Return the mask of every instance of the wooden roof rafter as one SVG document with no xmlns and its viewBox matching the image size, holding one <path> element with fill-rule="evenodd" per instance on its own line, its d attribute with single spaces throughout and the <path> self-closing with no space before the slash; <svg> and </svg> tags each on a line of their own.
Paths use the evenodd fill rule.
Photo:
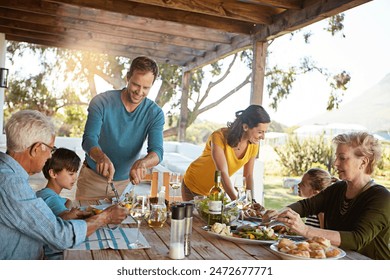
<svg viewBox="0 0 390 280">
<path fill-rule="evenodd" d="M 186 72 L 213 62 L 239 50 L 247 48 L 257 41 L 267 41 L 330 16 L 370 1 L 370 0 L 207 0 L 194 0 L 190 1 L 180 0 L 93 0 L 0 0 L 0 33 L 5 33 L 7 40 L 21 41 L 63 48 L 79 49 L 131 57 L 138 55 L 148 55 L 161 62 L 182 66 Z"/>
</svg>

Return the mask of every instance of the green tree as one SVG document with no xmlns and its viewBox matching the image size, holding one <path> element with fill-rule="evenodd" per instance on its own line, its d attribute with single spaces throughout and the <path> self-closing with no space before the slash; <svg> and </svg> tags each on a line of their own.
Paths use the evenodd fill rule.
<svg viewBox="0 0 390 280">
<path fill-rule="evenodd" d="M 66 107 L 79 106 L 83 107 L 84 113 L 89 100 L 97 94 L 95 79 L 96 74 L 117 89 L 126 85 L 125 75 L 132 58 L 116 57 L 88 52 L 49 48 L 44 48 L 24 43 L 20 44 L 12 43 L 7 46 L 7 53 L 11 62 L 16 57 L 28 53 L 32 53 L 41 57 L 41 74 L 21 79 L 12 78 L 6 104 L 6 114 L 27 105 L 51 115 L 63 113 L 76 114 L 68 118 L 61 118 L 65 123 L 79 118 L 82 122 L 86 117 L 80 117 L 81 111 L 74 108 L 65 110 Z M 231 69 L 238 63 L 245 63 L 251 70 L 252 58 L 252 50 L 245 50 L 201 69 L 192 72 L 189 92 L 188 115 L 184 129 L 188 128 L 203 113 L 217 106 L 245 86 L 251 82 L 251 74 L 244 75 L 241 81 L 221 93 L 216 91 L 215 87 L 230 77 Z M 350 78 L 349 74 L 344 70 L 339 74 L 331 74 L 308 58 L 304 58 L 299 66 L 294 67 L 284 70 L 276 65 L 268 67 L 266 72 L 267 86 L 268 93 L 273 101 L 271 107 L 277 110 L 278 103 L 290 94 L 297 76 L 313 71 L 317 71 L 325 76 L 331 88 L 327 109 L 337 108 L 341 101 L 342 91 L 346 89 Z M 162 107 L 169 103 L 168 122 L 169 126 L 164 133 L 165 137 L 178 135 L 178 128 L 177 117 L 180 113 L 178 109 L 181 105 L 180 100 L 182 73 L 180 67 L 160 63 L 161 83 L 155 102 Z M 327 31 L 334 35 L 343 29 L 343 15 L 329 18 Z M 65 127 L 74 127 L 73 122 L 62 126 L 64 135 L 76 135 L 80 129 L 69 131 Z M 203 91 L 203 85 L 206 75 L 211 76 L 211 79 Z M 70 92 L 78 96 L 78 101 L 73 96 L 71 102 L 67 98 Z M 311 34 L 305 32 L 304 40 L 308 42 Z M 208 101 L 211 96 L 217 96 L 216 101 L 212 102 Z M 58 83 L 49 85 L 49 77 Z M 23 96 L 23 100 L 18 99 L 25 105 L 20 105 L 17 99 Z M 64 86 L 64 90 L 59 85 Z"/>
<path fill-rule="evenodd" d="M 318 137 L 299 138 L 296 134 L 290 134 L 285 145 L 273 148 L 279 157 L 279 162 L 283 167 L 284 175 L 293 176 L 300 176 L 309 169 L 313 167 L 318 167 L 327 169 L 330 173 L 332 170 L 333 157 L 334 151 L 331 142 L 323 134 Z"/>
</svg>

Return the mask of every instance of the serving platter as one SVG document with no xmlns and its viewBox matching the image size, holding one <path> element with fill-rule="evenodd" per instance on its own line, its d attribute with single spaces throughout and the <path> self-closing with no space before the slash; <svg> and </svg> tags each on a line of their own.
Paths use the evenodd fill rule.
<svg viewBox="0 0 390 280">
<path fill-rule="evenodd" d="M 313 258 L 309 258 L 301 256 L 297 256 L 279 251 L 278 248 L 278 243 L 276 242 L 270 245 L 271 250 L 275 251 L 278 254 L 283 258 L 281 259 L 290 260 L 335 260 L 340 259 L 346 256 L 346 252 L 339 248 L 337 248 L 340 252 L 340 254 L 339 255 L 335 257 L 331 257 L 319 259 Z M 331 248 L 336 248 L 333 246 L 331 246 Z"/>
<path fill-rule="evenodd" d="M 220 238 L 226 240 L 236 243 L 247 244 L 259 245 L 270 244 L 277 242 L 277 240 L 261 240 L 242 238 L 233 236 L 229 236 L 216 233 L 209 230 L 207 230 L 205 231 L 209 234 Z"/>
</svg>

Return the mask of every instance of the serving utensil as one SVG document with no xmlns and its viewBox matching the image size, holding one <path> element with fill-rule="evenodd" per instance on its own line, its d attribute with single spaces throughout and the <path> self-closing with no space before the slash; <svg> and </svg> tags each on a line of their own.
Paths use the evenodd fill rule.
<svg viewBox="0 0 390 280">
<path fill-rule="evenodd" d="M 118 192 L 115 187 L 113 183 L 114 182 L 107 182 L 109 187 L 110 187 L 112 191 L 113 191 L 116 198 L 116 202 L 114 203 L 119 203 L 119 196 Z"/>
</svg>

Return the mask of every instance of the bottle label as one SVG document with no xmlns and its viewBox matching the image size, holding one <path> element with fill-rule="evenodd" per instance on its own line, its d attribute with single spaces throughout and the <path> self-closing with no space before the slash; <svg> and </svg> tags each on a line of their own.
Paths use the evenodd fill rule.
<svg viewBox="0 0 390 280">
<path fill-rule="evenodd" d="M 222 208 L 222 201 L 209 201 L 208 205 L 209 207 L 209 213 L 212 214 L 221 214 Z"/>
</svg>

